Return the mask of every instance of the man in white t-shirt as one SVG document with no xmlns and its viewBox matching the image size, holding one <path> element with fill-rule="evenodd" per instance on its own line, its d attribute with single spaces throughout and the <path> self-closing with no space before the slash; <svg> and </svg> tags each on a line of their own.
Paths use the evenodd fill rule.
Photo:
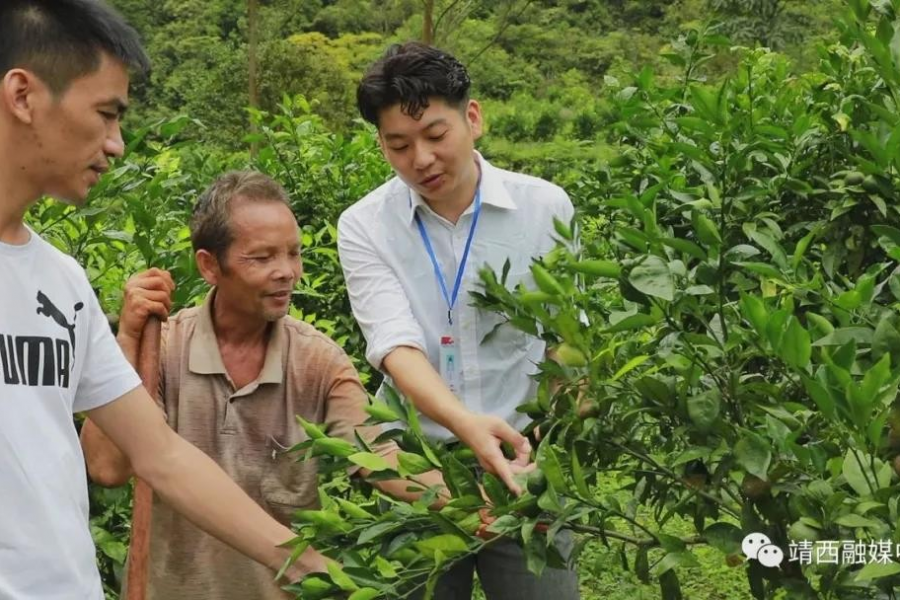
<svg viewBox="0 0 900 600">
<path fill-rule="evenodd" d="M 353 311 L 367 341 L 366 358 L 424 414 L 423 429 L 432 439 L 458 439 L 473 449 L 483 467 L 499 475 L 513 491 L 519 491 L 513 472 L 526 468 L 531 447 L 518 431 L 527 421 L 515 408 L 535 396 L 535 364 L 545 359 L 545 342 L 514 328 L 498 315 L 472 306 L 469 292 L 479 288 L 478 270 L 486 264 L 500 274 L 509 260 L 507 285 L 534 285 L 529 271 L 531 260 L 553 249 L 553 217 L 569 222 L 575 210 L 563 189 L 540 179 L 493 167 L 473 147 L 483 128 L 480 105 L 469 97 L 469 78 L 465 68 L 451 55 L 421 43 L 393 46 L 365 73 L 356 96 L 362 117 L 377 127 L 382 153 L 398 175 L 346 210 L 338 222 L 338 248 Z M 571 600 L 578 597 L 577 579 L 573 571 L 547 568 L 539 578 L 528 572 L 521 548 L 509 540 L 500 540 L 454 566 L 437 584 L 437 600 L 467 600 L 471 597 L 473 573 L 476 569 L 488 600 Z M 499 450 L 502 441 L 510 442 L 517 450 L 516 460 L 508 461 Z M 567 555 L 571 539 L 563 532 L 561 550 Z"/>
<path fill-rule="evenodd" d="M 72 204 L 81 204 L 114 157 L 124 153 L 119 121 L 127 105 L 129 68 L 146 71 L 147 59 L 135 32 L 101 0 L 1 0 L 0 11 L 0 329 L 0 600 L 102 600 L 103 595 L 88 523 L 88 505 L 84 461 L 71 414 L 84 411 L 127 456 L 135 471 L 167 502 L 199 526 L 263 564 L 277 570 L 289 556 L 289 550 L 277 546 L 295 537 L 246 496 L 207 456 L 174 434 L 117 346 L 83 270 L 71 258 L 53 248 L 24 224 L 25 211 L 44 194 Z M 324 558 L 310 550 L 292 570 L 292 577 L 324 566 Z"/>
</svg>

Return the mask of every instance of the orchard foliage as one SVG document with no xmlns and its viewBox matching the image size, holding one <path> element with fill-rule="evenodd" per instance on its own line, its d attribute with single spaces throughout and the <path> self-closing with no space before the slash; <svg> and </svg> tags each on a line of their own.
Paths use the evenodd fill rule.
<svg viewBox="0 0 900 600">
<path fill-rule="evenodd" d="M 743 559 L 739 545 L 747 532 L 764 532 L 782 549 L 805 540 L 900 540 L 897 476 L 892 467 L 900 441 L 900 330 L 896 310 L 900 295 L 900 234 L 896 193 L 900 152 L 896 103 L 900 73 L 893 48 L 898 4 L 853 2 L 842 24 L 842 42 L 820 49 L 820 71 L 794 76 L 785 58 L 765 50 L 745 50 L 735 75 L 714 84 L 701 80 L 699 68 L 725 40 L 706 30 L 687 32 L 679 53 L 668 58 L 685 70 L 679 85 L 661 85 L 646 68 L 615 93 L 613 130 L 621 152 L 607 167 L 582 181 L 584 235 L 579 247 L 571 224 L 557 223 L 558 248 L 532 266 L 534 287 L 507 290 L 504 273 L 483 272 L 484 291 L 474 296 L 480 306 L 501 312 L 510 325 L 547 340 L 558 356 L 540 365 L 538 396 L 522 407 L 543 434 L 535 455 L 541 473 L 522 498 L 513 499 L 488 475 L 482 479 L 486 500 L 466 463 L 425 443 L 412 425 L 401 439 L 410 454 L 399 476 L 441 465 L 455 498 L 439 513 L 375 495 L 362 515 L 324 497 L 321 511 L 297 513 L 302 539 L 327 550 L 345 565 L 344 571 L 309 577 L 297 586 L 303 597 L 402 598 L 412 585 L 430 586 L 445 566 L 485 544 L 475 533 L 479 508 L 497 517 L 490 529 L 521 540 L 533 571 L 561 563 L 552 540 L 562 528 L 622 549 L 627 564 L 641 580 L 658 584 L 663 599 L 682 598 L 678 568 L 698 564 L 692 549 L 705 543 L 745 574 L 754 598 L 877 598 L 893 592 L 900 569 L 897 563 L 806 565 L 787 560 L 779 570 Z M 415 417 L 395 400 L 369 408 L 381 420 Z M 693 523 L 693 535 L 672 536 L 667 526 L 677 516 Z M 628 474 L 627 499 L 608 485 L 612 474 Z M 344 459 L 360 465 L 367 455 L 348 448 Z M 320 440 L 310 440 L 312 452 L 330 453 Z"/>
<path fill-rule="evenodd" d="M 302 598 L 401 599 L 415 589 L 429 589 L 451 563 L 490 543 L 483 528 L 519 539 L 534 571 L 576 560 L 586 544 L 603 544 L 620 554 L 623 565 L 667 600 L 681 598 L 700 546 L 712 547 L 757 598 L 886 598 L 900 582 L 898 563 L 763 567 L 740 554 L 743 535 L 759 530 L 786 551 L 790 541 L 900 539 L 897 458 L 900 447 L 900 409 L 895 405 L 900 374 L 900 233 L 897 196 L 900 162 L 900 56 L 897 29 L 900 0 L 847 0 L 833 42 L 817 45 L 817 68 L 799 74 L 785 54 L 730 45 L 717 28 L 685 28 L 673 43 L 653 48 L 666 64 L 635 70 L 623 61 L 590 75 L 573 66 L 532 97 L 515 84 L 492 101 L 484 153 L 493 160 L 564 183 L 580 212 L 575 223 L 556 223 L 557 249 L 533 264 L 529 287 L 508 290 L 505 273 L 482 272 L 483 288 L 470 301 L 506 316 L 507 324 L 545 339 L 557 357 L 540 364 L 538 395 L 521 407 L 541 433 L 526 494 L 514 499 L 494 477 L 478 474 L 470 452 L 430 444 L 419 432 L 415 412 L 392 394 L 368 407 L 373 422 L 406 421 L 406 428 L 387 432 L 403 446 L 399 472 L 393 473 L 365 446 L 333 440 L 313 423 L 301 423 L 310 438 L 296 453 L 319 456 L 326 472 L 318 507 L 296 513 L 297 550 L 310 543 L 340 561 L 344 568 L 306 578 L 292 587 Z M 193 266 L 186 224 L 195 198 L 223 170 L 250 166 L 266 171 L 288 187 L 303 233 L 305 273 L 292 311 L 338 340 L 369 378 L 336 255 L 334 221 L 341 210 L 389 177 L 372 131 L 358 123 L 335 129 L 304 97 L 276 97 L 274 89 L 264 110 L 249 113 L 257 125 L 258 155 L 192 141 L 207 135 L 200 122 L 182 116 L 131 130 L 126 155 L 78 210 L 47 202 L 31 210 L 29 224 L 82 263 L 109 313 L 117 312 L 125 278 L 149 265 L 168 268 L 176 278 L 176 308 L 194 304 L 206 290 Z M 128 492 L 92 489 L 92 523 L 109 597 L 114 598 L 126 546 Z M 385 477 L 415 477 L 436 466 L 443 470 L 454 499 L 441 511 L 427 509 L 434 492 L 418 503 L 401 503 L 340 475 L 353 464 Z M 360 25 L 356 45 L 307 35 L 289 42 L 312 47 L 353 70 L 373 43 Z M 295 13 L 299 29 L 363 18 L 340 2 Z M 497 65 L 518 65 L 501 42 L 478 68 L 496 84 L 511 80 Z M 164 32 L 192 26 L 138 10 L 139 1 L 123 2 Z M 542 39 L 527 13 L 511 26 L 537 47 Z M 579 540 L 571 557 L 560 556 L 553 541 L 566 528 Z M 410 27 L 399 4 L 382 16 L 390 27 Z M 175 85 L 157 93 L 176 94 L 156 106 L 161 113 L 190 89 Z M 213 129 L 225 139 L 247 129 L 233 122 Z M 223 47 L 195 42 L 197 53 L 226 56 Z M 241 19 L 218 18 L 217 23 L 239 37 Z M 646 3 L 624 2 L 620 22 Z M 210 90 L 202 90 L 187 106 L 200 106 Z M 178 63 L 186 80 L 198 64 Z M 323 74 L 330 90 L 346 80 Z M 208 108 L 230 114 L 219 97 Z M 597 2 L 570 5 L 599 11 Z"/>
</svg>

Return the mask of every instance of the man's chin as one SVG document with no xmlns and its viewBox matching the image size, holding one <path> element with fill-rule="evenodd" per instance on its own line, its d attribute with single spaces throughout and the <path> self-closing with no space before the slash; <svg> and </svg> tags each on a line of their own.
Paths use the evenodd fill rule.
<svg viewBox="0 0 900 600">
<path fill-rule="evenodd" d="M 274 322 L 284 317 L 288 314 L 289 310 L 286 308 L 282 310 L 278 310 L 266 311 L 263 314 L 263 318 L 268 322 Z"/>
<path fill-rule="evenodd" d="M 52 192 L 48 193 L 48 196 L 62 203 L 73 206 L 78 207 L 85 205 L 90 190 L 88 189 L 81 191 L 66 191 Z"/>
</svg>

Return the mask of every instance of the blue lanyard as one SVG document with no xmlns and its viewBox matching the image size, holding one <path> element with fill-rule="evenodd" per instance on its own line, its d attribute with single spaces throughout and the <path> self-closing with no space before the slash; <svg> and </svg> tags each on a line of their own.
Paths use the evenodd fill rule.
<svg viewBox="0 0 900 600">
<path fill-rule="evenodd" d="M 452 312 L 457 300 L 471 245 L 481 209 L 481 192 L 479 183 L 475 198 L 475 208 L 473 217 L 461 262 L 457 271 L 452 297 L 448 292 L 447 286 L 425 227 L 418 213 L 415 214 L 416 223 L 425 246 L 432 262 L 435 274 L 448 307 L 448 323 L 452 326 Z"/>
</svg>

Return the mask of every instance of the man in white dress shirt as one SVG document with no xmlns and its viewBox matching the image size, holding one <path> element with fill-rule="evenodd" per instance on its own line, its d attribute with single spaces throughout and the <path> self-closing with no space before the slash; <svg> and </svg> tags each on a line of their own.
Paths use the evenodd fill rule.
<svg viewBox="0 0 900 600">
<path fill-rule="evenodd" d="M 361 115 L 377 127 L 382 151 L 397 176 L 346 210 L 338 224 L 338 246 L 353 311 L 367 341 L 366 359 L 387 376 L 385 381 L 401 391 L 423 413 L 423 430 L 434 439 L 458 440 L 472 448 L 484 468 L 498 475 L 515 493 L 521 491 L 512 476 L 527 465 L 531 448 L 519 431 L 528 419 L 514 409 L 534 396 L 536 384 L 530 377 L 546 353 L 545 343 L 512 327 L 495 314 L 473 307 L 468 293 L 479 288 L 478 270 L 488 264 L 499 273 L 509 259 L 508 285 L 531 285 L 530 260 L 552 250 L 553 217 L 569 223 L 574 207 L 562 189 L 544 180 L 495 168 L 473 149 L 483 130 L 480 104 L 469 98 L 470 81 L 465 67 L 449 54 L 420 43 L 392 46 L 366 73 L 356 93 Z M 438 600 L 470 599 L 475 569 L 489 599 L 578 599 L 577 578 L 571 570 L 547 569 L 539 579 L 527 570 L 521 548 L 511 541 L 503 540 L 453 567 L 437 586 Z M 516 449 L 517 459 L 507 460 L 499 447 L 504 440 Z M 498 331 L 481 343 L 496 326 Z"/>
</svg>

